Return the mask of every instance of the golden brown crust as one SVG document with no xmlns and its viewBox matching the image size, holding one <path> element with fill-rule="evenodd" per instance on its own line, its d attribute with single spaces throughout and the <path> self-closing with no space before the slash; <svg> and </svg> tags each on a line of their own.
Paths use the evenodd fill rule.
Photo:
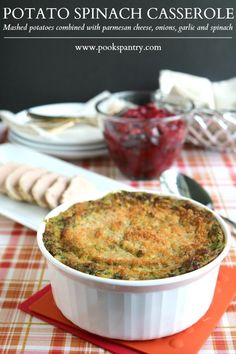
<svg viewBox="0 0 236 354">
<path fill-rule="evenodd" d="M 83 272 L 103 277 L 116 279 L 141 280 L 164 278 L 185 273 L 201 267 L 213 260 L 223 250 L 225 242 L 223 231 L 212 213 L 204 209 L 196 207 L 188 201 L 175 199 L 142 192 L 120 192 L 110 194 L 99 200 L 76 204 L 57 216 L 48 220 L 43 238 L 45 246 L 52 255 L 64 264 Z"/>
</svg>

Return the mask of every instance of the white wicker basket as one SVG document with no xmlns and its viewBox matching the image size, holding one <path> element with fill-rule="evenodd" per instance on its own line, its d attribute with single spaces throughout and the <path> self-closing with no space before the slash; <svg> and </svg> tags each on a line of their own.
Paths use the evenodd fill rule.
<svg viewBox="0 0 236 354">
<path fill-rule="evenodd" d="M 202 110 L 197 110 L 193 112 L 186 141 L 186 142 L 194 144 L 194 145 L 204 147 L 209 149 L 213 149 L 221 151 L 227 151 L 236 152 L 236 111 L 224 111 L 220 112 L 207 109 Z"/>
</svg>

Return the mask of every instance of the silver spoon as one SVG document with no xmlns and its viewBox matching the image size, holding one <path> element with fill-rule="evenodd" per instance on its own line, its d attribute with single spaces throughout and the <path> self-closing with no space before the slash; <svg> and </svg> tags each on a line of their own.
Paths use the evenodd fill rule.
<svg viewBox="0 0 236 354">
<path fill-rule="evenodd" d="M 173 169 L 171 169 L 164 172 L 160 177 L 160 186 L 162 191 L 166 193 L 176 194 L 177 195 L 181 195 L 192 199 L 197 201 L 206 206 L 214 210 L 213 202 L 210 196 L 204 188 L 198 183 L 193 179 Z M 220 215 L 224 220 L 232 226 L 236 228 L 236 222 L 233 221 L 224 216 Z"/>
</svg>

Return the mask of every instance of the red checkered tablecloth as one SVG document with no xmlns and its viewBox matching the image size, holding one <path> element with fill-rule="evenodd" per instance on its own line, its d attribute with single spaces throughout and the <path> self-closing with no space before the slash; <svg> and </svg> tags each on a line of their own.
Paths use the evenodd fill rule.
<svg viewBox="0 0 236 354">
<path fill-rule="evenodd" d="M 74 336 L 52 326 L 34 317 L 29 316 L 17 309 L 18 304 L 49 283 L 49 278 L 45 261 L 38 249 L 34 232 L 15 222 L 0 215 L 0 327 L 0 353 L 97 353 L 102 354 L 107 352 Z M 214 200 L 215 209 L 224 215 L 236 220 L 236 155 L 196 149 L 185 149 L 175 165 L 179 170 L 194 178 L 206 188 Z M 236 353 L 236 296 L 229 306 L 226 312 L 200 351 L 201 354 L 224 353 L 232 354 Z M 158 180 L 141 182 L 130 182 L 119 173 L 109 158 L 78 161 L 77 165 L 125 183 L 152 190 L 159 190 L 159 184 Z M 224 264 L 236 265 L 236 238 L 235 236 L 229 255 L 225 260 Z"/>
</svg>

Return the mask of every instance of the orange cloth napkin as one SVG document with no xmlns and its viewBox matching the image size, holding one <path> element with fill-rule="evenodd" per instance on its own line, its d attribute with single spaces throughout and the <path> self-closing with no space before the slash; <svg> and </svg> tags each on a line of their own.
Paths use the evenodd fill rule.
<svg viewBox="0 0 236 354">
<path fill-rule="evenodd" d="M 28 313 L 67 331 L 85 340 L 114 353 L 121 354 L 143 353 L 152 354 L 160 353 L 171 354 L 196 354 L 204 343 L 227 308 L 233 297 L 236 292 L 236 268 L 225 266 L 221 266 L 213 301 L 207 313 L 195 324 L 189 328 L 177 334 L 159 339 L 146 341 L 125 341 L 109 339 L 92 334 L 81 329 L 72 323 L 64 317 L 56 306 L 53 298 L 50 285 L 44 288 L 22 303 L 19 308 Z"/>
</svg>

